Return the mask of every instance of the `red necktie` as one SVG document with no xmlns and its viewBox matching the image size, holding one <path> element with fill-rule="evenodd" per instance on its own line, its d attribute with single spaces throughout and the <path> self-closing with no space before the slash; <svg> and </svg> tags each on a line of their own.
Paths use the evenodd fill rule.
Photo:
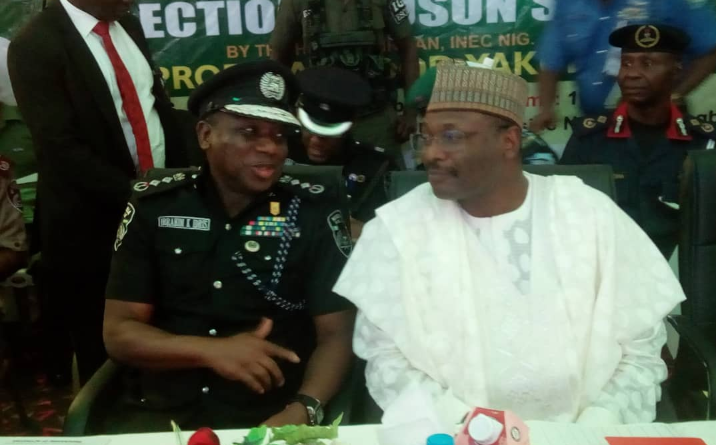
<svg viewBox="0 0 716 445">
<path fill-rule="evenodd" d="M 101 21 L 92 29 L 94 33 L 101 37 L 105 49 L 108 55 L 114 70 L 122 101 L 122 106 L 125 113 L 131 126 L 136 143 L 140 171 L 144 172 L 153 167 L 153 161 L 147 127 L 142 108 L 134 84 L 128 71 L 117 51 L 113 43 L 109 34 L 109 23 Z"/>
</svg>

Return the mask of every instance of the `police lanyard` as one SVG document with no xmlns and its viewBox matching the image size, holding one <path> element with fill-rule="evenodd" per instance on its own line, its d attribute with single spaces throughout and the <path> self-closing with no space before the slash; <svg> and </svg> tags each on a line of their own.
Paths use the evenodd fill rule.
<svg viewBox="0 0 716 445">
<path fill-rule="evenodd" d="M 240 250 L 235 252 L 232 259 L 245 277 L 252 283 L 265 299 L 278 307 L 287 311 L 297 311 L 305 308 L 305 300 L 295 303 L 287 300 L 277 295 L 276 291 L 280 282 L 291 245 L 292 241 L 298 232 L 297 225 L 298 212 L 301 201 L 299 197 L 294 196 L 289 204 L 287 212 L 287 220 L 279 240 L 279 246 L 278 253 L 274 262 L 272 277 L 268 285 L 264 284 L 247 264 Z"/>
</svg>

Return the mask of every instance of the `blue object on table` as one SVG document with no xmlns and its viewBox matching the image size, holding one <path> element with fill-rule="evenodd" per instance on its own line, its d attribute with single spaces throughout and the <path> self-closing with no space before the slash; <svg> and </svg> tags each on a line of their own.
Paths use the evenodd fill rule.
<svg viewBox="0 0 716 445">
<path fill-rule="evenodd" d="M 427 441 L 427 445 L 453 445 L 454 441 L 453 437 L 447 434 L 435 434 L 428 437 Z"/>
</svg>

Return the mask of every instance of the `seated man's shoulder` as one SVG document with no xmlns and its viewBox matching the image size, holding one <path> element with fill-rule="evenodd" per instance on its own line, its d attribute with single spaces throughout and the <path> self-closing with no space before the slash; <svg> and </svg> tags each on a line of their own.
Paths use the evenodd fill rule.
<svg viewBox="0 0 716 445">
<path fill-rule="evenodd" d="M 150 197 L 165 196 L 193 185 L 200 174 L 201 170 L 198 168 L 185 168 L 183 169 L 154 169 L 149 171 L 144 178 L 134 181 L 132 185 L 133 198 L 137 200 L 143 200 Z"/>
<path fill-rule="evenodd" d="M 566 210 L 571 209 L 579 214 L 583 214 L 590 211 L 596 214 L 615 208 L 617 205 L 612 198 L 602 191 L 587 184 L 580 177 L 565 175 L 555 175 L 550 177 L 553 181 L 553 190 L 557 195 L 556 201 Z"/>
<path fill-rule="evenodd" d="M 580 117 L 576 117 L 570 120 L 570 124 L 572 128 L 574 137 L 582 138 L 602 134 L 602 135 L 606 134 L 608 128 L 609 118 L 606 114 L 601 114 L 599 115 L 591 115 Z"/>
<path fill-rule="evenodd" d="M 30 46 L 34 49 L 44 48 L 45 50 L 49 50 L 61 47 L 58 45 L 50 45 L 46 44 L 48 35 L 61 32 L 61 28 L 57 23 L 56 17 L 48 10 L 43 10 L 36 14 L 22 27 L 16 33 L 11 40 L 10 46 L 16 48 L 26 48 Z"/>
<path fill-rule="evenodd" d="M 684 123 L 689 134 L 698 138 L 705 139 L 716 139 L 716 128 L 712 123 L 697 116 L 684 116 Z"/>
</svg>

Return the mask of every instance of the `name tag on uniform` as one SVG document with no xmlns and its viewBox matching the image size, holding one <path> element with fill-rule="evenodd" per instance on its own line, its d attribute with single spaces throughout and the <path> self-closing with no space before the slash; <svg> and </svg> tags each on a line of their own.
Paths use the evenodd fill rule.
<svg viewBox="0 0 716 445">
<path fill-rule="evenodd" d="M 189 230 L 210 231 L 210 219 L 206 218 L 199 218 L 180 216 L 160 216 L 158 219 L 158 227 L 165 228 L 184 229 Z"/>
</svg>

